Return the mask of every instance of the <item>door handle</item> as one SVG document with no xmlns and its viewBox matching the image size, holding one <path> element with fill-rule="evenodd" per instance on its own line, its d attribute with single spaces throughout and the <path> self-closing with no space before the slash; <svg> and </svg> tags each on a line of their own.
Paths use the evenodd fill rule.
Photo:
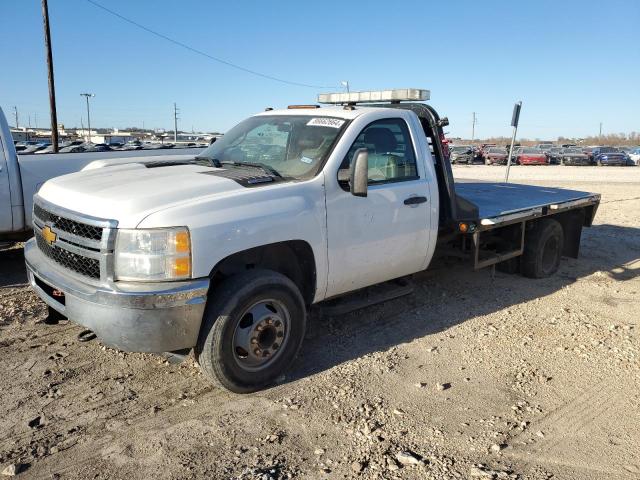
<svg viewBox="0 0 640 480">
<path fill-rule="evenodd" d="M 407 205 L 416 205 L 421 204 L 427 202 L 427 198 L 423 196 L 413 196 L 404 200 L 404 204 Z"/>
</svg>

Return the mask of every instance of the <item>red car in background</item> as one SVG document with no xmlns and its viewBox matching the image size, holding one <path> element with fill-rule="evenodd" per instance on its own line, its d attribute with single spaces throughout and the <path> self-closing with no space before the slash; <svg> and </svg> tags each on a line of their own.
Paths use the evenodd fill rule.
<svg viewBox="0 0 640 480">
<path fill-rule="evenodd" d="M 548 165 L 549 163 L 547 156 L 544 152 L 536 148 L 528 148 L 520 148 L 515 156 L 514 162 L 518 165 Z"/>
<path fill-rule="evenodd" d="M 491 165 L 495 164 L 502 165 L 507 163 L 507 158 L 508 156 L 506 148 L 496 147 L 491 147 L 485 149 L 483 153 L 484 163 L 487 165 Z"/>
</svg>

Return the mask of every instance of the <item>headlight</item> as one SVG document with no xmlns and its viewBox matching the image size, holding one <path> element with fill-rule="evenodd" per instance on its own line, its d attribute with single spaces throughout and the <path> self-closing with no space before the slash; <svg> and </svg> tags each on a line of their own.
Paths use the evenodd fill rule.
<svg viewBox="0 0 640 480">
<path fill-rule="evenodd" d="M 115 280 L 148 281 L 156 281 L 179 280 L 190 278 L 191 274 L 191 252 L 190 237 L 188 229 L 183 227 L 175 228 L 143 229 L 120 229 L 117 233 L 115 249 Z"/>
</svg>

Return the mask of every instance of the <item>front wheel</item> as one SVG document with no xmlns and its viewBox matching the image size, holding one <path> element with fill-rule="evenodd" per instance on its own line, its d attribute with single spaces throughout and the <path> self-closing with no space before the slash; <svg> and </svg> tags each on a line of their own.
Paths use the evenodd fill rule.
<svg viewBox="0 0 640 480">
<path fill-rule="evenodd" d="M 206 307 L 198 343 L 195 350 L 197 360 L 205 373 L 226 388 L 237 393 L 246 393 L 258 390 L 274 382 L 290 365 L 297 354 L 303 340 L 306 326 L 306 313 L 305 304 L 299 290 L 291 280 L 282 274 L 268 270 L 251 270 L 228 279 L 212 292 Z"/>
</svg>

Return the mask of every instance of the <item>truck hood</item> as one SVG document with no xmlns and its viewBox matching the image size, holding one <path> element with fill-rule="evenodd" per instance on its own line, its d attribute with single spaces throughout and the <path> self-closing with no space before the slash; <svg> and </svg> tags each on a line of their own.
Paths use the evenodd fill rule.
<svg viewBox="0 0 640 480">
<path fill-rule="evenodd" d="M 120 228 L 134 228 L 149 214 L 198 198 L 230 194 L 235 191 L 248 190 L 235 181 L 227 178 L 203 173 L 218 170 L 211 167 L 195 165 L 171 165 L 148 168 L 141 164 L 129 164 L 121 166 L 107 167 L 98 169 L 74 173 L 55 178 L 46 182 L 38 193 L 41 198 L 56 205 L 78 213 L 101 218 L 118 220 Z"/>
</svg>

